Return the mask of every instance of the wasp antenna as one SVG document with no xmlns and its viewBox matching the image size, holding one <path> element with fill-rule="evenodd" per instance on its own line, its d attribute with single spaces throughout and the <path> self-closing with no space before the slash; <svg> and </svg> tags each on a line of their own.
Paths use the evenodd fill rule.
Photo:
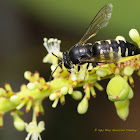
<svg viewBox="0 0 140 140">
<path fill-rule="evenodd" d="M 58 59 L 62 61 L 62 59 L 63 58 L 59 57 L 52 52 L 52 56 L 53 55 L 58 58 Z"/>
<path fill-rule="evenodd" d="M 51 74 L 49 78 L 49 81 L 51 81 L 53 76 L 54 72 L 57 70 L 58 66 L 62 65 L 62 62 L 60 62 L 55 69 Z"/>
</svg>

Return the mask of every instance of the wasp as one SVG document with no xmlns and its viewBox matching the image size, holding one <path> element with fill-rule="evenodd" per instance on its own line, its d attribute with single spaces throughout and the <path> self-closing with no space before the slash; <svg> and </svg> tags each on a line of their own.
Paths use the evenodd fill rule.
<svg viewBox="0 0 140 140">
<path fill-rule="evenodd" d="M 99 11 L 90 24 L 80 41 L 70 48 L 70 50 L 68 51 L 63 52 L 62 58 L 62 62 L 67 69 L 71 69 L 73 66 L 73 64 L 78 65 L 80 65 L 86 63 L 114 63 L 118 61 L 122 57 L 132 56 L 135 55 L 140 54 L 140 48 L 137 46 L 127 41 L 119 40 L 105 40 L 97 41 L 93 44 L 89 43 L 86 43 L 87 41 L 96 35 L 99 31 L 101 29 L 106 26 L 107 26 L 111 17 L 113 5 L 111 4 L 107 4 Z M 56 55 L 52 53 L 52 54 L 56 56 Z"/>
</svg>

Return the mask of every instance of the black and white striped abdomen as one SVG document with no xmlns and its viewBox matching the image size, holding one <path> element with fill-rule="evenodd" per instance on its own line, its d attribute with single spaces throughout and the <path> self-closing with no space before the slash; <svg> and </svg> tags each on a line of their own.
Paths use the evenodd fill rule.
<svg viewBox="0 0 140 140">
<path fill-rule="evenodd" d="M 127 41 L 119 40 L 101 40 L 103 41 L 98 41 L 93 44 L 93 48 L 92 49 L 93 55 L 97 55 L 105 53 L 109 53 L 111 52 L 115 53 L 119 56 L 125 57 L 130 56 L 131 56 L 135 55 L 140 54 L 140 50 L 139 47 Z"/>
</svg>

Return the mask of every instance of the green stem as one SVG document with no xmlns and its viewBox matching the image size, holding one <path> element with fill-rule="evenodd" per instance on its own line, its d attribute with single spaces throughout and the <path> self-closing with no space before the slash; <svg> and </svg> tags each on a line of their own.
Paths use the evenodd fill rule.
<svg viewBox="0 0 140 140">
<path fill-rule="evenodd" d="M 32 118 L 32 122 L 36 122 L 37 124 L 37 118 L 36 113 L 34 107 L 33 109 L 33 113 Z"/>
</svg>

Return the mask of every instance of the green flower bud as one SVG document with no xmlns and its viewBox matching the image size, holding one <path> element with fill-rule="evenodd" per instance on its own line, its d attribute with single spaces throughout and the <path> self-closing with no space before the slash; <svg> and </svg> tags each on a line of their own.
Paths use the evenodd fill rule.
<svg viewBox="0 0 140 140">
<path fill-rule="evenodd" d="M 68 92 L 68 87 L 64 87 L 62 88 L 61 88 L 60 92 L 64 95 L 66 95 Z"/>
<path fill-rule="evenodd" d="M 26 105 L 26 112 L 29 112 L 31 108 L 32 104 L 32 102 L 33 101 L 29 100 Z"/>
<path fill-rule="evenodd" d="M 36 71 L 34 74 L 34 75 L 36 79 L 37 80 L 38 80 L 40 75 L 39 76 L 39 72 Z"/>
<path fill-rule="evenodd" d="M 43 85 L 46 83 L 45 79 L 41 77 L 39 78 L 39 82 Z"/>
<path fill-rule="evenodd" d="M 72 95 L 71 93 L 72 98 L 76 100 L 80 100 L 82 97 L 82 93 L 79 91 L 73 91 Z"/>
<path fill-rule="evenodd" d="M 9 83 L 5 83 L 5 89 L 8 91 L 12 91 L 12 89 Z"/>
<path fill-rule="evenodd" d="M 101 77 L 105 77 L 108 73 L 106 69 L 102 68 L 98 68 L 96 72 L 97 75 Z"/>
<path fill-rule="evenodd" d="M 24 100 L 23 98 L 22 102 L 15 108 L 18 110 L 20 109 L 26 104 L 27 100 Z"/>
<path fill-rule="evenodd" d="M 73 88 L 71 87 L 69 87 L 69 89 L 68 93 L 71 94 L 73 93 Z"/>
<path fill-rule="evenodd" d="M 65 96 L 63 94 L 60 98 L 60 102 L 63 106 L 65 103 Z"/>
<path fill-rule="evenodd" d="M 20 103 L 21 100 L 20 99 L 17 95 L 14 95 L 10 97 L 10 101 L 15 104 L 15 105 Z"/>
<path fill-rule="evenodd" d="M 27 86 L 28 89 L 33 90 L 35 89 L 35 84 L 33 83 L 28 83 Z"/>
<path fill-rule="evenodd" d="M 129 31 L 129 35 L 132 40 L 137 43 L 140 41 L 140 36 L 137 30 L 136 29 L 132 29 Z"/>
<path fill-rule="evenodd" d="M 97 82 L 95 83 L 94 84 L 94 85 L 98 90 L 103 91 L 105 89 Z"/>
<path fill-rule="evenodd" d="M 24 74 L 25 79 L 29 80 L 31 77 L 31 72 L 30 71 L 26 71 Z"/>
<path fill-rule="evenodd" d="M 125 67 L 124 70 L 124 74 L 127 76 L 131 76 L 133 74 L 134 70 L 133 68 L 129 67 Z"/>
<path fill-rule="evenodd" d="M 21 91 L 23 91 L 28 88 L 27 87 L 25 84 L 22 84 L 20 88 Z"/>
<path fill-rule="evenodd" d="M 132 99 L 134 95 L 132 88 L 129 86 L 129 93 L 127 98 L 130 99 Z"/>
<path fill-rule="evenodd" d="M 23 131 L 25 127 L 25 124 L 23 120 L 16 114 L 14 114 L 13 118 L 14 116 L 14 124 L 15 128 L 19 131 Z"/>
<path fill-rule="evenodd" d="M 56 93 L 52 93 L 49 97 L 50 100 L 52 101 L 56 99 L 57 97 Z"/>
<path fill-rule="evenodd" d="M 87 112 L 88 106 L 88 100 L 85 98 L 81 99 L 83 100 L 78 104 L 77 110 L 79 114 L 83 114 Z"/>
<path fill-rule="evenodd" d="M 114 104 L 116 108 L 117 113 L 120 118 L 124 120 L 126 120 L 127 116 L 128 118 L 129 110 L 129 100 L 127 99 L 123 101 L 120 101 L 114 102 Z"/>
<path fill-rule="evenodd" d="M 134 80 L 132 76 L 130 76 L 128 77 L 130 85 L 133 87 L 134 87 Z"/>
<path fill-rule="evenodd" d="M 116 76 L 110 80 L 107 86 L 107 92 L 109 100 L 114 101 L 121 101 L 126 99 L 129 93 L 129 86 L 127 82 L 120 76 Z"/>
<path fill-rule="evenodd" d="M 58 104 L 59 98 L 56 98 L 53 103 L 52 106 L 54 108 L 56 108 L 57 104 Z"/>
<path fill-rule="evenodd" d="M 6 96 L 6 91 L 2 88 L 0 88 L 0 96 Z"/>
</svg>

